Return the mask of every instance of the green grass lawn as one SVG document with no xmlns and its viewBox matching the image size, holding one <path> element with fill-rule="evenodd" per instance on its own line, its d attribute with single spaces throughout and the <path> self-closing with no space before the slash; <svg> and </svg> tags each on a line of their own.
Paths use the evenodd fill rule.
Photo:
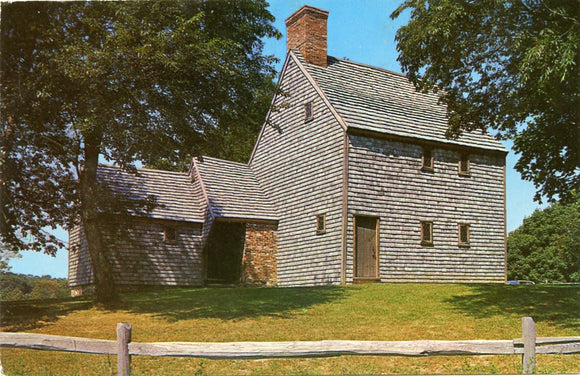
<svg viewBox="0 0 580 376">
<path fill-rule="evenodd" d="M 1 304 L 2 330 L 97 338 L 114 340 L 117 322 L 133 323 L 133 342 L 182 342 L 279 341 L 341 339 L 362 340 L 423 340 L 512 339 L 521 337 L 521 316 L 532 316 L 536 322 L 538 336 L 580 336 L 580 288 L 572 286 L 540 286 L 397 284 L 370 284 L 343 287 L 297 288 L 224 288 L 168 289 L 126 294 L 116 309 L 101 309 L 84 299 L 72 299 L 47 301 L 5 302 Z M 324 374 L 521 373 L 521 356 L 513 356 L 443 357 L 434 356 L 421 358 L 345 356 L 333 358 L 253 360 L 206 360 L 190 358 L 159 358 L 140 356 L 132 357 L 133 375 L 256 374 Z M 11 349 L 2 349 L 1 360 L 6 375 L 103 375 L 116 373 L 116 357 L 112 356 Z M 539 373 L 580 373 L 580 355 L 544 355 L 537 358 Z"/>
</svg>

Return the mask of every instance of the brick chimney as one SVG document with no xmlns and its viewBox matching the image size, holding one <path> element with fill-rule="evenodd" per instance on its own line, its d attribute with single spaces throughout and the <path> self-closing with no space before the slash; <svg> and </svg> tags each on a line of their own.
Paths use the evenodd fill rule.
<svg viewBox="0 0 580 376">
<path fill-rule="evenodd" d="M 285 20 L 287 31 L 287 50 L 294 49 L 298 49 L 306 61 L 310 63 L 325 67 L 327 66 L 327 20 L 329 12 L 308 5 L 304 5 L 297 11 Z"/>
</svg>

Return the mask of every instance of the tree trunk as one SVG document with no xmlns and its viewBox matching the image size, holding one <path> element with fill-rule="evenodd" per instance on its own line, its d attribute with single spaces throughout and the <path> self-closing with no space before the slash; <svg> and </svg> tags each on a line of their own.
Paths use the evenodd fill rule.
<svg viewBox="0 0 580 376">
<path fill-rule="evenodd" d="M 8 150 L 12 133 L 12 118 L 10 117 L 2 129 L 0 135 L 0 235 L 5 237 L 11 229 L 10 228 L 8 217 L 9 216 L 8 209 L 8 196 L 7 181 L 6 177 L 7 173 Z"/>
<path fill-rule="evenodd" d="M 80 180 L 81 212 L 81 222 L 83 226 L 86 239 L 91 260 L 95 290 L 95 297 L 97 302 L 102 303 L 107 303 L 114 302 L 118 298 L 113 277 L 110 263 L 107 257 L 109 251 L 107 243 L 104 240 L 102 234 L 102 227 L 100 223 L 103 213 L 99 213 L 98 206 L 98 201 L 100 197 L 97 187 L 97 172 L 99 151 L 99 147 L 85 140 L 85 154 L 84 167 L 81 173 Z"/>
</svg>

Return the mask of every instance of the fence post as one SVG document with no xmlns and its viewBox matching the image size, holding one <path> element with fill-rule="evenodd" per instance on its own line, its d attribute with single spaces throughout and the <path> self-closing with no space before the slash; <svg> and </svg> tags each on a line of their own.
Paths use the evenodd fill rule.
<svg viewBox="0 0 580 376">
<path fill-rule="evenodd" d="M 117 368 L 119 376 L 130 376 L 131 372 L 130 366 L 131 362 L 131 358 L 128 346 L 131 341 L 131 335 L 132 325 L 128 323 L 118 323 L 116 333 L 117 331 Z"/>
<path fill-rule="evenodd" d="M 522 331 L 523 337 L 524 351 L 522 359 L 523 371 L 524 374 L 531 374 L 535 372 L 536 366 L 536 328 L 535 323 L 531 317 L 522 317 Z"/>
</svg>

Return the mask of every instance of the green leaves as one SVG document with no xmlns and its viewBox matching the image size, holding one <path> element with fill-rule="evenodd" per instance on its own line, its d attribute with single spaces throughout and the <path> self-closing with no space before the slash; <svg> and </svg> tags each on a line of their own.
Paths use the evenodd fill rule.
<svg viewBox="0 0 580 376">
<path fill-rule="evenodd" d="M 570 204 L 557 203 L 541 211 L 537 210 L 528 218 L 524 219 L 523 225 L 509 234 L 507 243 L 508 253 L 508 279 L 519 279 L 532 280 L 536 282 L 543 282 L 547 280 L 551 282 L 580 282 L 580 195 L 573 191 Z"/>
<path fill-rule="evenodd" d="M 246 158 L 251 148 L 246 144 L 265 116 L 264 93 L 273 91 L 274 57 L 263 55 L 261 38 L 281 36 L 272 24 L 274 18 L 267 10 L 265 1 L 235 0 L 227 3 L 216 1 L 86 2 L 11 3 L 2 5 L 2 57 L 1 97 L 2 129 L 0 171 L 1 175 L 0 218 L 2 240 L 16 249 L 31 248 L 50 252 L 63 245 L 39 231 L 46 226 L 70 227 L 84 203 L 79 196 L 79 178 L 100 156 L 128 169 L 137 161 L 152 166 L 182 170 L 188 166 L 192 156 L 204 152 L 216 154 L 223 143 L 235 143 L 240 136 L 246 150 L 226 155 L 241 159 Z M 20 229 L 32 230 L 39 240 L 33 247 L 19 242 L 15 233 Z"/>
<path fill-rule="evenodd" d="M 419 90 L 442 90 L 441 101 L 447 105 L 450 123 L 448 137 L 456 137 L 465 131 L 494 129 L 498 138 L 513 138 L 515 150 L 521 157 L 516 167 L 524 179 L 532 181 L 537 188 L 536 201 L 546 197 L 549 201 L 569 199 L 571 190 L 580 187 L 580 131 L 578 127 L 580 92 L 578 88 L 578 68 L 580 45 L 580 3 L 574 0 L 558 1 L 554 0 L 498 1 L 407 0 L 390 16 L 395 19 L 404 11 L 411 11 L 410 23 L 398 30 L 396 38 L 402 68 Z"/>
</svg>

